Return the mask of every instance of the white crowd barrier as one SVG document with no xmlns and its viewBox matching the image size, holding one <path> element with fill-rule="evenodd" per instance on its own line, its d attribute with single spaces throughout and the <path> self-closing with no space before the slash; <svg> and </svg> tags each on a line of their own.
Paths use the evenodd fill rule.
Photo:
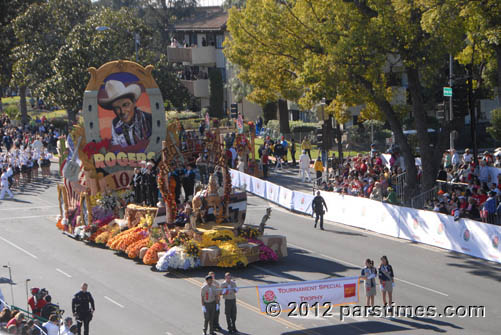
<svg viewBox="0 0 501 335">
<path fill-rule="evenodd" d="M 395 237 L 435 246 L 496 262 L 501 263 L 500 241 L 501 237 L 501 227 L 468 219 L 461 219 L 455 222 L 453 216 L 422 210 L 393 205 L 364 198 L 356 197 L 330 192 L 321 192 L 327 204 L 329 211 L 325 214 L 324 219 L 360 228 Z M 295 191 L 231 169 L 232 183 L 234 187 L 244 187 L 248 191 L 288 209 L 305 214 L 311 215 L 313 195 L 302 192 Z"/>
</svg>

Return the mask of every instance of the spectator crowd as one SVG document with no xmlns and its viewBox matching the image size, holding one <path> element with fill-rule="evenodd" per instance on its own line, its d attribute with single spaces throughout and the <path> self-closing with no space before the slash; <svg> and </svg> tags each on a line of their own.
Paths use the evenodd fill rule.
<svg viewBox="0 0 501 335">
<path fill-rule="evenodd" d="M 28 300 L 30 311 L 23 311 L 17 308 L 1 303 L 2 307 L 0 314 L 0 330 L 10 334 L 37 335 L 41 335 L 45 334 L 50 335 L 56 334 L 61 335 L 74 335 L 78 333 L 78 329 L 71 317 L 61 318 L 65 311 L 60 309 L 58 305 L 54 304 L 51 297 L 46 289 L 32 288 L 31 291 L 32 296 Z"/>
</svg>

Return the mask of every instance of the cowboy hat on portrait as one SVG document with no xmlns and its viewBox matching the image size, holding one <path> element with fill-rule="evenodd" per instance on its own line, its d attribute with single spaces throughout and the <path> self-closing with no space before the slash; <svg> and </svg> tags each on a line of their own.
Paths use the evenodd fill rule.
<svg viewBox="0 0 501 335">
<path fill-rule="evenodd" d="M 112 110 L 112 106 L 113 102 L 121 98 L 128 97 L 134 102 L 140 97 L 141 93 L 141 89 L 139 85 L 135 84 L 128 85 L 127 87 L 120 81 L 114 80 L 110 80 L 106 82 L 104 89 L 108 98 L 102 98 L 98 99 L 98 104 L 103 108 L 108 110 Z"/>
</svg>

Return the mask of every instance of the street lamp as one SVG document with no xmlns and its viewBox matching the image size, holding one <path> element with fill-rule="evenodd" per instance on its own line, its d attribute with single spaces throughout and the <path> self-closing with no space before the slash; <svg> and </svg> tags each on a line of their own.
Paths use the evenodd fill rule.
<svg viewBox="0 0 501 335">
<path fill-rule="evenodd" d="M 26 293 L 26 299 L 27 303 L 26 307 L 26 311 L 29 311 L 29 306 L 28 302 L 29 298 L 28 289 L 28 282 L 32 280 L 30 279 L 26 279 L 25 283 Z"/>
<path fill-rule="evenodd" d="M 3 268 L 8 268 L 9 272 L 10 285 L 11 289 L 11 295 L 12 303 L 10 304 L 14 305 L 14 299 L 13 288 L 13 284 L 12 277 L 11 268 L 10 264 L 6 265 L 3 265 Z"/>
<path fill-rule="evenodd" d="M 138 47 L 140 43 L 140 36 L 138 32 L 135 32 L 134 35 L 135 54 L 135 59 L 137 63 L 138 61 Z M 108 30 L 113 30 L 113 29 L 107 26 L 98 26 L 94 29 L 97 31 L 102 32 Z"/>
</svg>

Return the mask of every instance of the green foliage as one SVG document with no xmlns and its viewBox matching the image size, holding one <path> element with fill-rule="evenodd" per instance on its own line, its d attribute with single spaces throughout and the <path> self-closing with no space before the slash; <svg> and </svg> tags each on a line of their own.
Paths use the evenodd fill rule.
<svg viewBox="0 0 501 335">
<path fill-rule="evenodd" d="M 222 75 L 220 70 L 216 68 L 209 68 L 209 74 L 208 72 L 209 80 L 209 113 L 211 117 L 216 117 L 221 118 L 225 115 L 224 106 L 224 88 Z"/>
<path fill-rule="evenodd" d="M 16 0 L 14 1 L 0 1 L 0 58 L 1 59 L 0 66 L 0 87 L 4 87 L 8 86 L 12 75 L 12 67 L 14 60 L 11 55 L 13 50 L 19 43 L 15 36 L 13 24 L 14 19 L 23 13 L 32 3 L 41 2 L 40 0 Z"/>
<path fill-rule="evenodd" d="M 309 133 L 314 131 L 318 128 L 320 128 L 320 124 L 316 123 L 309 123 L 301 121 L 289 121 L 289 126 L 292 134 L 293 133 Z M 280 125 L 278 120 L 270 120 L 266 125 L 266 127 L 272 130 L 276 133 L 280 133 Z"/>
<path fill-rule="evenodd" d="M 63 46 L 59 50 L 56 57 L 51 64 L 56 73 L 42 85 L 43 96 L 52 103 L 62 106 L 72 112 L 78 111 L 81 107 L 84 89 L 90 77 L 87 71 L 89 67 L 99 67 L 105 63 L 113 60 L 122 59 L 134 60 L 134 32 L 138 32 L 141 37 L 141 48 L 139 54 L 140 59 L 146 56 L 150 40 L 151 32 L 147 26 L 129 10 L 123 9 L 115 12 L 109 9 L 102 9 L 82 24 L 77 24 L 68 35 Z M 98 26 L 106 26 L 110 29 L 101 32 L 94 30 Z"/>
<path fill-rule="evenodd" d="M 191 102 L 191 98 L 189 93 L 185 86 L 181 84 L 179 79 L 176 74 L 176 70 L 172 65 L 168 63 L 166 55 L 162 54 L 158 60 L 151 62 L 156 65 L 153 71 L 153 75 L 162 93 L 162 97 L 170 102 L 175 109 L 180 110 L 189 108 Z"/>
<path fill-rule="evenodd" d="M 497 141 L 501 141 L 501 109 L 497 108 L 499 109 L 492 110 L 491 115 L 491 126 L 487 128 L 487 132 Z"/>
<path fill-rule="evenodd" d="M 4 113 L 6 113 L 9 117 L 11 120 L 18 119 L 20 118 L 20 113 L 19 108 L 15 105 L 8 105 L 8 106 L 3 108 Z"/>
<path fill-rule="evenodd" d="M 13 28 L 19 44 L 13 51 L 13 57 L 15 61 L 13 68 L 13 85 L 30 86 L 37 96 L 40 92 L 40 86 L 47 82 L 49 78 L 56 74 L 57 70 L 51 66 L 51 62 L 55 59 L 58 51 L 65 43 L 65 39 L 75 25 L 83 23 L 90 14 L 91 0 L 50 0 L 45 2 L 33 4 L 13 21 Z"/>
</svg>

